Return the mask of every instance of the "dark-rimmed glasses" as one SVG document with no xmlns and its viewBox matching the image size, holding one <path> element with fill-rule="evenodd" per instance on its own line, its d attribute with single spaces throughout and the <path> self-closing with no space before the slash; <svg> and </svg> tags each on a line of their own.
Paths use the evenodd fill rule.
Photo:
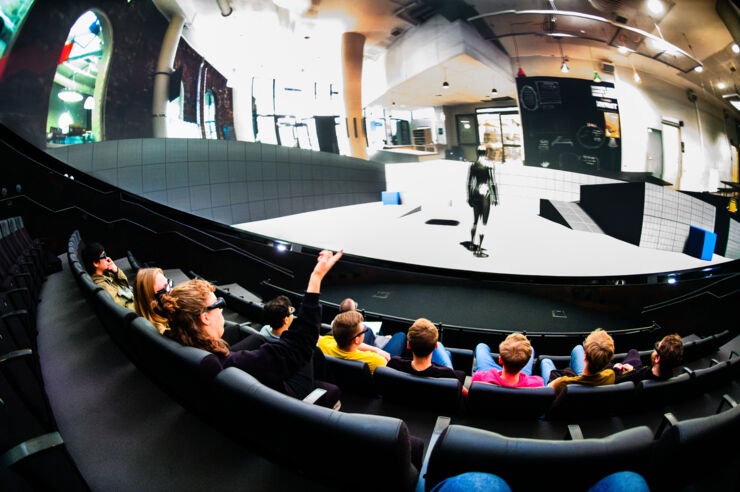
<svg viewBox="0 0 740 492">
<path fill-rule="evenodd" d="M 222 309 L 226 307 L 226 303 L 224 298 L 220 297 L 214 302 L 214 303 L 208 306 L 203 309 L 202 313 L 205 313 L 215 309 L 221 308 Z"/>
<path fill-rule="evenodd" d="M 173 280 L 169 279 L 168 278 L 166 286 L 159 290 L 154 293 L 155 297 L 158 299 L 164 294 L 169 294 L 173 287 Z"/>
<path fill-rule="evenodd" d="M 370 329 L 367 327 L 364 328 L 364 329 L 353 337 L 354 338 L 361 336 L 368 332 Z"/>
<path fill-rule="evenodd" d="M 98 259 L 100 260 L 104 260 L 108 257 L 104 250 L 100 255 Z"/>
</svg>

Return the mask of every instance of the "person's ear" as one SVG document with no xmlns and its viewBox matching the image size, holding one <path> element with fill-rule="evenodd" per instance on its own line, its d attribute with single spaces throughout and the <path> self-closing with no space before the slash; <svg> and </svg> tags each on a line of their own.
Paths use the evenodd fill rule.
<svg viewBox="0 0 740 492">
<path fill-rule="evenodd" d="M 498 361 L 499 365 L 503 366 L 502 358 L 499 354 Z"/>
<path fill-rule="evenodd" d="M 410 344 L 407 340 L 407 346 L 406 348 L 410 350 L 411 348 L 410 349 Z"/>
</svg>

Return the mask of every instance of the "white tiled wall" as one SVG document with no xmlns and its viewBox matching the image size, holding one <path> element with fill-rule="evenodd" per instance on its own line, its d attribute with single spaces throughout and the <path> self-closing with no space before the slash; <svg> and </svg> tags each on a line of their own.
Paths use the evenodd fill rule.
<svg viewBox="0 0 740 492">
<path fill-rule="evenodd" d="M 691 225 L 713 232 L 715 220 L 715 207 L 700 200 L 668 188 L 646 183 L 643 220 L 640 246 L 650 248 L 679 252 L 683 252 L 685 244 L 689 234 L 689 229 Z"/>
<path fill-rule="evenodd" d="M 248 142 L 193 139 L 133 139 L 68 146 L 46 150 L 49 154 L 81 170 L 118 187 L 172 207 L 231 224 L 259 220 L 331 207 L 378 201 L 385 186 L 385 171 L 383 165 L 334 154 Z"/>
</svg>

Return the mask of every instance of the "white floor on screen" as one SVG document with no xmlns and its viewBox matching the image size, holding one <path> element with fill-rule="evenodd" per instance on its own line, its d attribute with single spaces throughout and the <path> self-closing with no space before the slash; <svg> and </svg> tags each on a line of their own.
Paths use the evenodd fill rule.
<svg viewBox="0 0 740 492">
<path fill-rule="evenodd" d="M 520 198 L 492 208 L 483 244 L 490 257 L 478 258 L 459 244 L 469 240 L 473 216 L 471 208 L 461 200 L 422 206 L 422 211 L 404 215 L 421 205 L 417 203 L 391 206 L 378 202 L 330 209 L 234 225 L 239 228 L 265 236 L 304 245 L 335 250 L 341 249 L 353 255 L 427 266 L 495 273 L 555 276 L 604 276 L 654 273 L 703 267 L 731 260 L 716 255 L 708 262 L 684 254 L 638 247 L 602 234 L 575 231 L 538 216 L 538 201 L 530 198 Z M 425 224 L 429 219 L 448 219 L 460 221 L 457 226 Z"/>
</svg>

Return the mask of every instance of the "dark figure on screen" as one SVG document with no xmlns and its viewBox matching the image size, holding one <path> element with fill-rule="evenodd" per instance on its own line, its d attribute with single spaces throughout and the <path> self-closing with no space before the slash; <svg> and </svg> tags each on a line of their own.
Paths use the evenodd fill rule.
<svg viewBox="0 0 740 492">
<path fill-rule="evenodd" d="M 492 164 L 490 160 L 486 158 L 486 148 L 479 148 L 477 151 L 478 159 L 470 165 L 467 182 L 468 184 L 468 203 L 473 209 L 474 218 L 473 225 L 471 229 L 471 240 L 469 244 L 469 249 L 474 251 L 475 256 L 482 257 L 489 256 L 482 250 L 483 233 L 479 234 L 479 241 L 477 247 L 475 243 L 475 238 L 479 220 L 482 220 L 483 227 L 487 224 L 489 216 L 491 204 L 498 205 L 498 195 L 493 172 Z"/>
</svg>

